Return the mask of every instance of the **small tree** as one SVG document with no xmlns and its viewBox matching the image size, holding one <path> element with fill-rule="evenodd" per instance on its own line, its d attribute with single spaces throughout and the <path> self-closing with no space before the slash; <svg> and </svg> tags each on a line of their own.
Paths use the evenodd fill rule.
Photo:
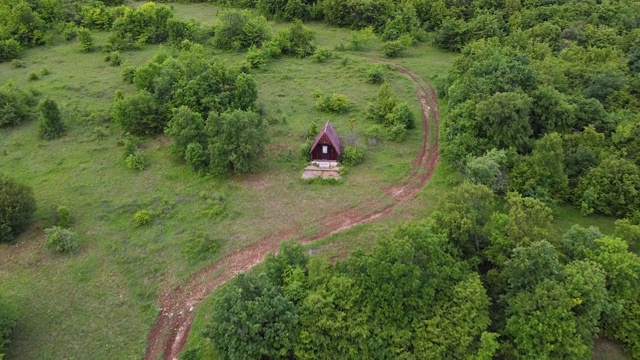
<svg viewBox="0 0 640 360">
<path fill-rule="evenodd" d="M 65 130 L 61 117 L 60 111 L 56 102 L 50 99 L 45 99 L 39 106 L 40 117 L 39 124 L 39 133 L 41 137 L 48 140 L 57 138 L 62 136 Z"/>
<path fill-rule="evenodd" d="M 80 48 L 82 52 L 92 52 L 94 49 L 94 42 L 93 37 L 90 30 L 89 30 L 85 28 L 79 28 L 77 31 L 78 43 L 79 41 Z"/>
<path fill-rule="evenodd" d="M 215 174 L 221 175 L 231 172 L 246 172 L 255 169 L 263 151 L 267 139 L 265 124 L 256 113 L 237 110 L 219 115 L 212 113 L 208 119 L 206 131 L 209 136 L 210 169 Z"/>
<path fill-rule="evenodd" d="M 14 240 L 16 235 L 23 231 L 29 223 L 33 214 L 36 209 L 36 203 L 31 188 L 17 183 L 12 179 L 0 175 L 0 242 L 9 242 Z"/>
</svg>

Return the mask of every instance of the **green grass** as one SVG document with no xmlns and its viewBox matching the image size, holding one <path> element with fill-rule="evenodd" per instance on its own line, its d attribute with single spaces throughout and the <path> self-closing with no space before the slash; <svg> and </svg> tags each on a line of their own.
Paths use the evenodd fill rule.
<svg viewBox="0 0 640 360">
<path fill-rule="evenodd" d="M 263 158 L 259 173 L 220 179 L 198 176 L 170 155 L 166 136 L 144 139 L 143 152 L 150 160 L 150 167 L 141 173 L 125 168 L 122 158 L 123 148 L 119 145 L 120 131 L 108 118 L 116 89 L 132 95 L 134 87 L 121 82 L 122 67 L 113 67 L 104 61 L 104 52 L 81 53 L 77 43 L 60 40 L 52 46 L 30 49 L 24 54 L 25 68 L 12 68 L 9 63 L 0 64 L 0 85 L 12 79 L 19 87 L 53 98 L 60 106 L 69 131 L 63 138 L 51 141 L 39 140 L 36 122 L 0 131 L 0 171 L 33 188 L 39 206 L 32 227 L 13 244 L 0 244 L 0 291 L 20 306 L 18 324 L 12 344 L 7 350 L 7 359 L 85 359 L 142 358 L 149 329 L 158 313 L 158 296 L 175 287 L 196 270 L 215 261 L 220 255 L 295 225 L 310 233 L 318 232 L 314 221 L 323 214 L 358 206 L 370 198 L 382 207 L 393 201 L 379 189 L 404 179 L 420 144 L 420 129 L 413 130 L 404 144 L 382 142 L 368 148 L 365 163 L 351 169 L 344 183 L 336 186 L 306 185 L 299 181 L 302 168 L 297 156 L 304 134 L 311 123 L 331 120 L 342 135 L 346 134 L 346 120 L 358 119 L 357 132 L 369 125 L 363 118 L 367 103 L 373 99 L 378 87 L 365 83 L 366 57 L 381 57 L 374 41 L 366 53 L 336 52 L 337 57 L 326 64 L 317 64 L 308 59 L 281 59 L 254 74 L 259 85 L 259 100 L 272 123 L 268 131 L 271 139 Z M 66 205 L 74 218 L 72 228 L 82 240 L 78 254 L 55 255 L 43 249 L 43 229 L 52 225 L 56 207 Z M 422 216 L 429 206 L 423 196 L 399 208 L 389 220 L 360 227 L 341 236 L 363 237 L 404 220 Z M 411 61 L 425 77 L 435 66 L 443 72 L 453 57 L 421 45 L 399 61 Z M 316 89 L 346 94 L 354 104 L 352 111 L 339 115 L 323 113 L 314 108 L 312 92 Z M 192 261 L 186 252 L 197 231 L 221 240 L 221 250 L 205 260 Z M 211 24 L 220 9 L 213 6 L 174 4 L 175 11 L 183 20 L 191 18 Z M 393 90 L 419 114 L 413 83 L 391 70 L 386 71 Z M 351 31 L 312 24 L 319 45 L 334 48 L 347 39 Z M 162 46 L 145 46 L 141 51 L 121 53 L 124 62 L 137 67 L 147 62 Z M 143 209 L 155 213 L 151 224 L 135 229 L 133 215 Z M 204 199 L 215 195 L 225 198 L 222 216 L 210 216 L 212 204 Z M 242 60 L 245 54 L 221 52 L 207 47 L 208 53 L 234 63 Z M 95 45 L 104 46 L 108 33 L 95 32 Z M 29 82 L 29 73 L 41 74 L 44 67 L 49 73 Z"/>
</svg>

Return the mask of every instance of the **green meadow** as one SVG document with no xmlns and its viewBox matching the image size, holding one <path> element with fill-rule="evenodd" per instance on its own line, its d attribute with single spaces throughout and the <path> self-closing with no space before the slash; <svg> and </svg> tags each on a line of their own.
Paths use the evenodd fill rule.
<svg viewBox="0 0 640 360">
<path fill-rule="evenodd" d="M 80 53 L 79 44 L 58 38 L 52 44 L 27 50 L 23 57 L 25 67 L 15 68 L 9 63 L 0 63 L 0 85 L 10 81 L 42 98 L 50 97 L 59 103 L 68 132 L 60 139 L 49 141 L 39 139 L 36 120 L 11 129 L 0 129 L 0 171 L 33 188 L 38 206 L 32 226 L 13 244 L 0 244 L 0 291 L 18 306 L 18 321 L 12 341 L 7 350 L 7 359 L 139 359 L 144 355 L 148 333 L 158 314 L 160 296 L 175 288 L 191 275 L 231 251 L 295 227 L 309 236 L 319 231 L 317 220 L 324 215 L 352 208 L 373 212 L 395 202 L 383 189 L 406 180 L 422 141 L 422 129 L 411 130 L 403 143 L 383 141 L 371 145 L 361 133 L 372 124 L 365 119 L 367 104 L 375 99 L 379 86 L 367 83 L 366 71 L 372 66 L 368 59 L 383 58 L 380 41 L 372 40 L 363 52 L 333 51 L 334 57 L 325 64 L 306 59 L 280 58 L 263 69 L 250 71 L 258 85 L 258 104 L 268 122 L 269 141 L 256 173 L 219 178 L 198 174 L 170 153 L 171 138 L 162 135 L 143 139 L 142 150 L 151 163 L 146 171 L 129 170 L 123 163 L 123 133 L 109 117 L 117 89 L 131 95 L 136 89 L 122 80 L 124 65 L 141 66 L 166 47 L 146 45 L 139 51 L 122 52 L 123 66 L 111 67 L 100 50 L 89 53 Z M 429 184 L 412 200 L 398 205 L 390 216 L 320 240 L 311 245 L 320 255 L 335 260 L 359 249 L 368 249 L 378 236 L 403 222 L 427 217 L 442 194 L 461 181 L 457 174 L 440 165 Z M 342 185 L 306 184 L 299 180 L 304 164 L 299 154 L 308 129 L 314 122 L 320 127 L 329 119 L 343 137 L 366 148 L 365 162 L 349 170 Z M 422 43 L 409 49 L 402 57 L 387 61 L 409 67 L 427 81 L 433 81 L 447 72 L 456 55 Z M 66 205 L 72 213 L 72 229 L 82 237 L 79 252 L 66 255 L 55 254 L 44 248 L 44 229 L 53 225 L 56 207 Z M 613 219 L 602 217 L 581 218 L 573 208 L 555 208 L 557 237 L 574 224 L 597 225 L 606 233 L 613 231 Z M 421 113 L 414 83 L 391 67 L 385 68 L 385 76 L 399 100 L 408 102 L 417 117 Z M 211 26 L 223 8 L 207 4 L 172 4 L 177 17 Z M 316 33 L 316 44 L 331 49 L 346 45 L 351 31 L 313 22 L 307 25 Z M 353 104 L 345 114 L 326 114 L 315 108 L 314 92 L 346 94 Z M 236 64 L 244 60 L 244 53 L 224 52 L 205 45 L 208 55 Z M 190 343 L 203 341 L 198 330 L 206 321 L 209 303 L 205 302 L 196 319 Z M 133 215 L 142 209 L 153 212 L 152 224 L 135 228 Z M 219 248 L 202 254 L 195 241 L 204 234 L 213 239 Z M 603 355 L 616 346 L 603 342 L 599 344 L 593 359 L 614 358 Z M 98 48 L 106 43 L 108 32 L 93 32 Z M 353 133 L 346 124 L 352 118 L 357 122 Z M 289 25 L 272 23 L 274 32 Z M 374 204 L 375 208 L 361 209 L 362 204 Z"/>
</svg>

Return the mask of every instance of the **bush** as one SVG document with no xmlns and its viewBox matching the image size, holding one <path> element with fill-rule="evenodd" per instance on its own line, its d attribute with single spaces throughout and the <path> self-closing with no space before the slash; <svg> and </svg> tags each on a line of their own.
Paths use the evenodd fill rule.
<svg viewBox="0 0 640 360">
<path fill-rule="evenodd" d="M 376 38 L 376 36 L 371 25 L 357 32 L 352 33 L 349 38 L 350 49 L 354 51 L 363 51 L 366 49 L 367 45 L 371 40 Z"/>
<path fill-rule="evenodd" d="M 367 82 L 374 84 L 380 84 L 384 82 L 384 68 L 381 64 L 377 64 L 370 67 L 369 68 L 366 73 L 367 78 Z"/>
<path fill-rule="evenodd" d="M 11 67 L 14 68 L 25 68 L 26 66 L 26 62 L 23 60 L 17 59 L 15 59 L 11 61 Z"/>
<path fill-rule="evenodd" d="M 251 46 L 248 51 L 246 55 L 246 60 L 251 68 L 263 68 L 268 64 L 269 60 L 269 56 L 267 52 L 262 49 L 258 48 L 254 46 Z"/>
<path fill-rule="evenodd" d="M 22 48 L 19 42 L 13 39 L 9 39 L 7 40 L 0 40 L 0 63 L 9 61 L 18 58 L 22 52 Z"/>
<path fill-rule="evenodd" d="M 310 140 L 306 140 L 305 143 L 300 146 L 299 152 L 300 158 L 306 162 L 311 160 L 311 155 L 310 153 L 312 144 Z"/>
<path fill-rule="evenodd" d="M 332 58 L 333 54 L 330 49 L 329 49 L 325 47 L 318 47 L 311 59 L 315 62 L 322 63 L 326 62 L 331 58 Z"/>
<path fill-rule="evenodd" d="M 221 247 L 221 241 L 203 233 L 195 233 L 182 251 L 186 255 L 190 262 L 194 263 L 208 259 L 217 254 Z"/>
<path fill-rule="evenodd" d="M 198 23 L 192 20 L 186 22 L 178 19 L 172 18 L 167 21 L 168 34 L 169 38 L 169 43 L 174 46 L 180 46 L 185 41 L 197 41 L 202 35 L 202 31 L 199 27 Z"/>
<path fill-rule="evenodd" d="M 17 235 L 25 229 L 31 220 L 32 216 L 36 209 L 36 202 L 31 188 L 17 183 L 13 179 L 0 175 L 0 242 L 10 242 L 14 240 Z"/>
<path fill-rule="evenodd" d="M 41 138 L 51 140 L 62 136 L 65 132 L 64 125 L 62 121 L 60 111 L 56 102 L 50 99 L 46 99 L 40 103 L 39 108 L 40 115 L 39 124 L 39 134 Z"/>
<path fill-rule="evenodd" d="M 387 114 L 385 122 L 390 125 L 403 124 L 406 129 L 414 129 L 416 125 L 415 116 L 406 102 L 403 102 L 396 105 L 393 109 L 391 113 Z"/>
<path fill-rule="evenodd" d="M 215 34 L 212 40 L 214 46 L 221 49 L 232 50 L 240 50 L 248 48 L 252 46 L 260 46 L 271 38 L 270 26 L 268 24 L 266 19 L 262 16 L 255 17 L 248 10 L 231 10 L 223 13 L 220 18 L 220 23 L 214 28 Z"/>
<path fill-rule="evenodd" d="M 113 118 L 116 123 L 121 126 L 124 131 L 136 135 L 143 135 L 154 134 L 162 132 L 166 124 L 166 120 L 162 115 L 155 99 L 152 94 L 145 90 L 141 90 L 135 95 L 125 99 L 121 93 L 117 93 L 113 111 Z"/>
<path fill-rule="evenodd" d="M 131 154 L 130 154 L 125 158 L 124 162 L 127 168 L 134 170 L 142 171 L 146 169 L 149 163 L 147 158 L 142 155 L 140 151 L 137 151 Z"/>
<path fill-rule="evenodd" d="M 296 57 L 301 58 L 314 54 L 316 48 L 312 41 L 315 39 L 315 33 L 305 26 L 303 24 L 300 20 L 295 20 L 294 25 L 287 29 L 279 32 L 277 37 L 275 40 L 283 54 Z"/>
<path fill-rule="evenodd" d="M 63 228 L 69 228 L 71 224 L 71 217 L 69 209 L 65 206 L 59 206 L 56 210 L 56 226 Z"/>
<path fill-rule="evenodd" d="M 405 140 L 406 136 L 406 129 L 404 124 L 396 124 L 388 128 L 387 133 L 387 138 L 392 141 L 399 142 L 401 142 Z"/>
<path fill-rule="evenodd" d="M 58 28 L 60 31 L 65 40 L 69 41 L 74 39 L 77 37 L 78 33 L 78 27 L 74 25 L 76 24 L 70 23 L 64 23 Z"/>
<path fill-rule="evenodd" d="M 35 81 L 40 79 L 38 78 L 40 78 L 38 74 L 34 72 L 31 72 L 28 77 L 29 82 L 30 81 Z"/>
<path fill-rule="evenodd" d="M 152 214 L 150 211 L 146 210 L 141 210 L 134 214 L 134 226 L 136 227 L 140 227 L 146 225 L 150 223 L 152 219 Z"/>
<path fill-rule="evenodd" d="M 344 149 L 340 159 L 341 163 L 350 166 L 354 166 L 362 162 L 365 157 L 365 153 L 364 149 L 354 146 L 348 146 L 344 148 Z"/>
<path fill-rule="evenodd" d="M 82 27 L 77 30 L 77 33 L 78 41 L 80 48 L 81 52 L 92 52 L 94 49 L 94 42 L 93 37 L 90 30 Z"/>
<path fill-rule="evenodd" d="M 0 128 L 4 127 L 15 126 L 32 119 L 32 106 L 34 101 L 34 97 L 22 91 L 15 86 L 13 82 L 8 82 L 7 84 L 0 88 Z"/>
<path fill-rule="evenodd" d="M 352 103 L 349 100 L 346 95 L 336 93 L 328 94 L 324 94 L 316 93 L 316 107 L 320 110 L 326 112 L 333 112 L 342 113 L 347 112 Z"/>
<path fill-rule="evenodd" d="M 156 6 L 154 2 L 149 2 L 137 8 L 125 8 L 123 15 L 115 20 L 111 28 L 112 30 L 108 40 L 110 50 L 132 50 L 140 48 L 144 44 L 157 44 L 167 41 L 169 37 L 168 26 L 168 20 L 173 18 L 174 14 L 170 8 L 166 6 Z"/>
<path fill-rule="evenodd" d="M 192 142 L 187 145 L 184 156 L 185 160 L 194 170 L 198 171 L 205 168 L 207 165 L 207 155 L 203 147 L 200 143 L 196 142 Z"/>
<path fill-rule="evenodd" d="M 0 296 L 0 359 L 2 359 L 4 355 L 3 351 L 6 346 L 10 343 L 12 333 L 14 328 L 16 324 L 16 318 L 15 309 L 13 305 Z"/>
<path fill-rule="evenodd" d="M 46 76 L 51 74 L 49 70 L 47 69 L 49 68 L 43 68 L 40 73 L 42 76 Z"/>
<path fill-rule="evenodd" d="M 45 245 L 48 249 L 53 251 L 62 253 L 67 252 L 72 252 L 76 250 L 79 246 L 79 239 L 76 233 L 61 227 L 55 226 L 44 230 L 47 235 Z"/>
<path fill-rule="evenodd" d="M 136 74 L 136 68 L 132 66 L 129 66 L 125 67 L 122 73 L 122 77 L 124 82 L 128 83 L 133 84 Z"/>
<path fill-rule="evenodd" d="M 404 52 L 408 47 L 405 42 L 404 42 L 400 40 L 394 40 L 392 41 L 388 41 L 383 44 L 382 51 L 385 55 L 386 56 L 390 58 L 394 58 L 400 56 L 402 52 Z"/>
<path fill-rule="evenodd" d="M 119 66 L 123 63 L 122 57 L 119 51 L 114 51 L 110 53 L 105 57 L 105 61 L 110 62 L 108 63 L 112 66 Z M 134 80 L 130 81 L 133 82 L 133 81 Z"/>
</svg>

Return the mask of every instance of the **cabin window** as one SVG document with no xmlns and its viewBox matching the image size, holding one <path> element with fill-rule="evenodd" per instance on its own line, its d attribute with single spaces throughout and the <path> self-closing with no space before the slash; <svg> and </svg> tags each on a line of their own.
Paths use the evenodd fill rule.
<svg viewBox="0 0 640 360">
<path fill-rule="evenodd" d="M 324 145 L 322 147 L 322 153 L 324 154 L 328 154 L 328 146 Z"/>
</svg>

